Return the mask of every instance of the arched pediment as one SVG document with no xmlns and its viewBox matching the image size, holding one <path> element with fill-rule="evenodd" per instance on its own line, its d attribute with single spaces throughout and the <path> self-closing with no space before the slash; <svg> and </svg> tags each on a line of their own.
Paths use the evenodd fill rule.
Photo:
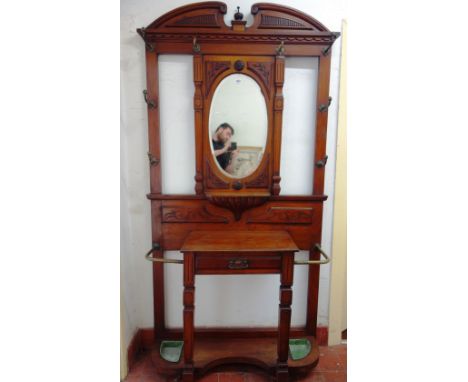
<svg viewBox="0 0 468 382">
<path fill-rule="evenodd" d="M 257 3 L 252 5 L 251 12 L 255 17 L 254 23 L 251 28 L 266 29 L 281 29 L 304 30 L 319 32 L 330 32 L 322 23 L 310 16 L 296 9 L 282 5 L 267 3 Z"/>
<path fill-rule="evenodd" d="M 251 10 L 254 19 L 251 26 L 245 27 L 245 21 L 233 20 L 229 26 L 224 22 L 224 17 L 227 12 L 227 6 L 224 2 L 210 1 L 190 4 L 177 8 L 161 16 L 146 27 L 137 30 L 146 42 L 154 42 L 158 40 L 183 40 L 191 41 L 189 33 L 205 40 L 229 40 L 233 42 L 252 40 L 267 42 L 280 41 L 310 44 L 330 44 L 338 37 L 338 33 L 332 32 L 316 19 L 296 9 L 281 5 L 268 3 L 257 3 L 252 5 Z"/>
</svg>

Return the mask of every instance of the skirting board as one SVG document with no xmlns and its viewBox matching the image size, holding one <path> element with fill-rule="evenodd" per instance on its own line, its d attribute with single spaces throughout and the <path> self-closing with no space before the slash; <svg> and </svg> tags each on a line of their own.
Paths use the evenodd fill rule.
<svg viewBox="0 0 468 382">
<path fill-rule="evenodd" d="M 127 354 L 129 370 L 131 370 L 134 365 L 138 355 L 140 352 L 151 349 L 153 346 L 155 341 L 154 328 L 142 328 L 137 330 L 129 345 Z M 319 346 L 327 346 L 328 342 L 328 327 L 317 327 L 316 332 L 316 338 Z M 268 336 L 276 332 L 276 329 L 265 328 L 260 330 L 257 329 L 253 330 L 245 329 L 244 333 L 248 336 L 251 332 L 256 334 L 263 333 L 263 335 Z M 231 329 L 217 329 L 216 332 L 219 332 L 219 335 L 230 336 L 236 332 Z M 205 333 L 213 333 L 214 330 L 197 330 L 199 335 L 203 335 Z M 170 331 L 175 336 L 181 336 L 182 329 Z M 295 332 L 294 328 L 291 328 L 291 337 L 293 337 Z"/>
</svg>

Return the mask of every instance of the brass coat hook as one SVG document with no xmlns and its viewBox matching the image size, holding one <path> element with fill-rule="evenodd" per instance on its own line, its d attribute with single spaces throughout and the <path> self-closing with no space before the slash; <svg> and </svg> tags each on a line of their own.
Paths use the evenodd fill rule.
<svg viewBox="0 0 468 382">
<path fill-rule="evenodd" d="M 285 49 L 284 46 L 284 41 L 281 41 L 280 45 L 276 48 L 276 51 L 279 56 L 284 56 Z"/>
<path fill-rule="evenodd" d="M 193 46 L 193 52 L 198 53 L 201 51 L 201 47 L 199 43 L 197 43 L 197 38 L 195 35 L 193 38 L 192 48 Z"/>
<path fill-rule="evenodd" d="M 316 167 L 319 168 L 323 168 L 326 164 L 328 159 L 328 155 L 325 155 L 325 157 L 316 162 Z"/>
<path fill-rule="evenodd" d="M 146 28 L 142 27 L 137 29 L 137 33 L 142 37 L 145 43 L 145 45 L 148 51 L 153 52 L 154 52 L 154 46 L 150 44 L 146 41 Z"/>
<path fill-rule="evenodd" d="M 147 153 L 149 161 L 149 162 L 151 166 L 156 165 L 158 165 L 160 162 L 160 160 L 154 156 L 149 152 Z"/>
<path fill-rule="evenodd" d="M 324 112 L 324 111 L 328 110 L 329 106 L 330 106 L 332 101 L 332 97 L 329 97 L 328 100 L 328 104 L 324 105 L 326 104 L 320 104 L 319 109 L 320 112 Z"/>
<path fill-rule="evenodd" d="M 338 32 L 332 32 L 332 41 L 329 46 L 325 47 L 327 48 L 322 49 L 322 52 L 323 56 L 327 56 L 329 53 L 332 46 L 335 41 L 341 34 Z"/>
<path fill-rule="evenodd" d="M 144 90 L 143 91 L 144 99 L 147 104 L 149 108 L 155 108 L 156 106 L 156 104 L 154 100 L 149 100 L 148 97 L 148 93 L 146 89 Z"/>
</svg>

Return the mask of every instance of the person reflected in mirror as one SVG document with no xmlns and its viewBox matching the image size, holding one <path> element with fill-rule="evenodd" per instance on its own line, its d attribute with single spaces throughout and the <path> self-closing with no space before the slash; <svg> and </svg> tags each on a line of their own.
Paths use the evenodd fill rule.
<svg viewBox="0 0 468 382">
<path fill-rule="evenodd" d="M 233 145 L 232 138 L 234 134 L 234 130 L 232 126 L 227 123 L 223 123 L 218 126 L 213 136 L 212 141 L 213 148 L 215 156 L 221 168 L 230 174 L 233 174 L 235 170 L 234 165 L 235 161 L 239 154 L 238 149 Z"/>
</svg>

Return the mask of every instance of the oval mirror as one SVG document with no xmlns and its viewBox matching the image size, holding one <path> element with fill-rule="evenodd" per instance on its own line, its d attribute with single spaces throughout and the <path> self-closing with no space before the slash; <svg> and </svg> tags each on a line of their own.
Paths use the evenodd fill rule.
<svg viewBox="0 0 468 382">
<path fill-rule="evenodd" d="M 256 81 L 247 75 L 235 73 L 228 76 L 220 82 L 214 93 L 210 109 L 209 124 L 209 137 L 215 162 L 225 175 L 236 178 L 242 178 L 252 174 L 261 162 L 265 148 L 268 130 L 268 120 L 266 103 L 260 87 Z"/>
</svg>

